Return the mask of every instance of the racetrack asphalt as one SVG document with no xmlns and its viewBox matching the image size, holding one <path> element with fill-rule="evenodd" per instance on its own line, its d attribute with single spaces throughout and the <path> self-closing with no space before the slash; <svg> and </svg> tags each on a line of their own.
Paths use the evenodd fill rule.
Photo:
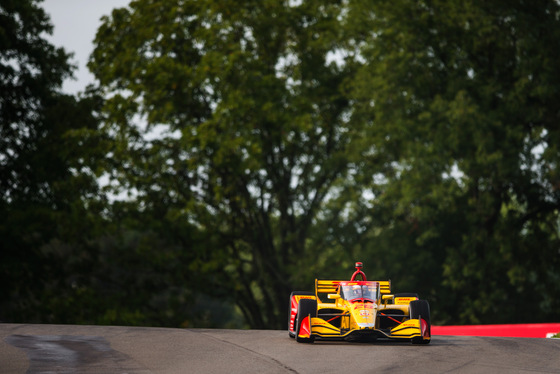
<svg viewBox="0 0 560 374">
<path fill-rule="evenodd" d="M 177 329 L 104 326 L 41 325 L 0 324 L 0 374 L 79 373 L 173 374 L 178 373 L 339 373 L 343 372 L 364 373 L 560 373 L 560 339 L 470 337 L 466 336 L 434 336 L 430 345 L 421 346 L 400 342 L 351 343 L 347 342 L 316 342 L 312 344 L 300 344 L 291 339 L 285 331 L 261 330 Z"/>
</svg>

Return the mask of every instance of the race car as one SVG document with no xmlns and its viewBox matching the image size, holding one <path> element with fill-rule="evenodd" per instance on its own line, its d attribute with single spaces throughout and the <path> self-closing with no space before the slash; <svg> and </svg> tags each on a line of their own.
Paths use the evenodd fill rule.
<svg viewBox="0 0 560 374">
<path fill-rule="evenodd" d="M 355 271 L 349 281 L 339 280 L 315 280 L 315 292 L 295 291 L 290 295 L 289 322 L 289 336 L 300 343 L 313 343 L 315 339 L 328 340 L 369 341 L 381 338 L 410 341 L 414 344 L 429 344 L 431 340 L 430 306 L 426 300 L 420 300 L 416 293 L 403 293 L 391 294 L 391 281 L 367 281 L 361 262 L 357 262 Z"/>
</svg>

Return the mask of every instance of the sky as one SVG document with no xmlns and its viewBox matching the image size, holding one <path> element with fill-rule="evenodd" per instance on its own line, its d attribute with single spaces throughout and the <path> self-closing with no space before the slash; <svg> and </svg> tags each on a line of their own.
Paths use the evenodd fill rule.
<svg viewBox="0 0 560 374">
<path fill-rule="evenodd" d="M 76 80 L 66 80 L 63 85 L 63 92 L 70 94 L 75 94 L 84 90 L 87 85 L 94 82 L 94 78 L 87 68 L 87 61 L 93 49 L 93 42 L 97 30 L 101 23 L 100 18 L 104 15 L 109 15 L 113 9 L 127 6 L 130 0 L 46 0 L 38 4 L 49 14 L 51 22 L 54 26 L 53 35 L 47 38 L 55 46 L 62 47 L 68 52 L 73 52 L 74 56 L 71 62 L 79 67 L 74 73 Z"/>
</svg>

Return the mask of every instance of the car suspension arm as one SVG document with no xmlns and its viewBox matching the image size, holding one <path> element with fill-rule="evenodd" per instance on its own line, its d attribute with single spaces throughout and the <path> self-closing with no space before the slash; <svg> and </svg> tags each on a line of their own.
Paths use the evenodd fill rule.
<svg viewBox="0 0 560 374">
<path fill-rule="evenodd" d="M 402 322 L 390 316 L 380 312 L 378 313 L 382 315 L 382 316 L 386 317 L 399 324 L 403 323 Z"/>
</svg>

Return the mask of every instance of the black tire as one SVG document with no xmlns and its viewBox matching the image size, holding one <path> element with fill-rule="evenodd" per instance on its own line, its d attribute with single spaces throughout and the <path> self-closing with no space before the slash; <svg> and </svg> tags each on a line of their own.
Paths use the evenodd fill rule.
<svg viewBox="0 0 560 374">
<path fill-rule="evenodd" d="M 300 331 L 302 322 L 307 316 L 316 317 L 317 315 L 317 301 L 309 299 L 302 299 L 298 305 L 298 310 L 296 318 L 296 334 L 295 338 L 298 343 L 313 343 L 315 338 L 313 335 L 309 338 L 300 338 L 298 335 Z"/>
<path fill-rule="evenodd" d="M 289 337 L 291 338 L 295 338 L 295 333 L 291 331 L 290 330 L 291 314 L 291 310 L 292 298 L 295 296 L 314 296 L 316 295 L 312 292 L 304 291 L 295 291 L 291 293 L 289 301 L 288 310 L 288 327 Z M 296 319 L 294 322 L 294 329 L 297 325 L 297 317 L 296 315 Z"/>
<path fill-rule="evenodd" d="M 410 303 L 410 319 L 416 319 L 420 318 L 427 322 L 427 333 L 431 338 L 431 327 L 430 310 L 429 303 L 425 300 L 415 300 Z M 412 339 L 412 344 L 430 344 L 430 339 L 427 340 L 422 337 L 416 337 Z"/>
</svg>

